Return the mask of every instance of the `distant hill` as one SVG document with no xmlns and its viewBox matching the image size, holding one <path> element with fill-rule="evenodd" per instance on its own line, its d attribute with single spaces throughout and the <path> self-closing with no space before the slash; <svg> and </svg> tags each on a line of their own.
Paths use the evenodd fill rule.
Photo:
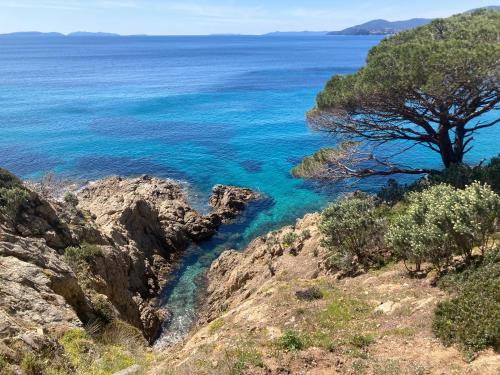
<svg viewBox="0 0 500 375">
<path fill-rule="evenodd" d="M 33 31 L 28 31 L 30 32 L 17 32 L 6 34 L 0 34 L 0 37 L 19 38 L 25 38 L 30 37 L 28 38 L 37 37 L 62 37 L 65 35 L 64 34 L 53 32 L 46 33 Z"/>
<path fill-rule="evenodd" d="M 67 35 L 69 37 L 116 37 L 120 36 L 119 34 L 100 32 L 89 32 L 77 31 L 79 32 L 74 32 Z"/>
<path fill-rule="evenodd" d="M 329 33 L 326 31 L 293 31 L 287 32 L 275 31 L 277 32 L 273 32 L 262 35 L 265 36 L 317 36 L 326 35 Z"/>
<path fill-rule="evenodd" d="M 347 28 L 343 30 L 330 32 L 328 35 L 388 35 L 425 25 L 432 21 L 431 19 L 421 18 L 409 19 L 411 20 L 397 21 L 393 22 L 381 19 L 373 20 L 360 25 Z"/>
<path fill-rule="evenodd" d="M 338 31 L 329 32 L 328 35 L 391 35 L 406 30 L 411 29 L 428 24 L 432 21 L 432 19 L 422 18 L 414 18 L 414 19 L 399 21 L 389 21 L 382 19 L 373 20 L 359 25 L 354 26 Z M 498 11 L 500 10 L 500 6 L 489 6 L 485 7 L 470 10 L 464 13 L 469 13 L 481 9 L 489 9 Z"/>
</svg>

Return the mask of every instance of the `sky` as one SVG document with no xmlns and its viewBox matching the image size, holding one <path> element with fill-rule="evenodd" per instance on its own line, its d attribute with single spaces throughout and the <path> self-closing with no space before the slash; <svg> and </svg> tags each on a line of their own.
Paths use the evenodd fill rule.
<svg viewBox="0 0 500 375">
<path fill-rule="evenodd" d="M 0 33 L 23 31 L 55 31 L 65 33 L 76 31 L 111 32 L 127 35 L 134 34 L 167 35 L 197 35 L 227 33 L 258 34 L 275 31 L 300 31 L 304 30 L 327 31 L 337 30 L 378 18 L 397 20 L 419 17 L 429 18 L 444 17 L 478 7 L 498 4 L 491 0 L 380 0 L 376 1 L 360 0 L 187 0 L 180 1 L 164 0 L 0 0 Z"/>
</svg>

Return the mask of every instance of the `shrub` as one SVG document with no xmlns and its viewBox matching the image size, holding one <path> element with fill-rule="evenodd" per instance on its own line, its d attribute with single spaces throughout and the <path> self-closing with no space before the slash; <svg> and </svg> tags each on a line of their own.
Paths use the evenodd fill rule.
<svg viewBox="0 0 500 375">
<path fill-rule="evenodd" d="M 22 206 L 28 202 L 29 193 L 23 186 L 19 187 L 15 186 L 10 188 L 0 187 L 0 214 L 10 221 L 15 221 L 17 215 L 19 210 Z"/>
<path fill-rule="evenodd" d="M 496 351 L 500 351 L 500 248 L 489 252 L 480 265 L 468 269 L 462 273 L 447 275 L 442 282 L 450 289 L 456 291 L 455 297 L 447 301 L 441 302 L 436 308 L 432 327 L 435 334 L 446 345 L 457 344 L 469 354 L 492 346 Z"/>
<path fill-rule="evenodd" d="M 473 248 L 479 246 L 483 252 L 490 243 L 490 237 L 496 230 L 500 213 L 500 197 L 487 186 L 478 183 L 474 183 L 463 190 L 456 189 L 449 185 L 437 185 L 421 192 L 409 193 L 407 209 L 396 217 L 390 225 L 385 238 L 400 259 L 415 264 L 415 271 L 419 271 L 423 262 L 427 261 L 433 264 L 436 268 L 440 272 L 453 255 L 462 255 L 466 261 L 470 260 Z"/>
<path fill-rule="evenodd" d="M 303 349 L 305 345 L 302 339 L 299 334 L 294 331 L 288 330 L 278 339 L 278 347 L 285 351 L 298 351 Z"/>
<path fill-rule="evenodd" d="M 77 206 L 79 202 L 77 197 L 74 193 L 70 192 L 66 192 L 64 196 L 64 201 L 69 205 L 72 207 L 76 207 Z"/>
<path fill-rule="evenodd" d="M 246 373 L 246 369 L 250 366 L 259 367 L 263 367 L 263 363 L 261 354 L 255 348 L 246 346 L 248 347 L 244 348 L 238 347 L 227 352 L 226 355 L 227 359 L 232 362 L 230 366 L 230 375 L 242 375 Z"/>
<path fill-rule="evenodd" d="M 384 187 L 383 186 L 377 194 L 377 197 L 383 202 L 392 205 L 404 199 L 404 197 L 408 189 L 406 186 L 401 185 L 394 179 L 389 179 Z"/>
<path fill-rule="evenodd" d="M 296 234 L 293 232 L 289 232 L 285 234 L 282 239 L 283 246 L 288 247 L 292 246 L 293 244 L 298 238 L 297 234 Z"/>
<path fill-rule="evenodd" d="M 210 334 L 212 334 L 220 329 L 224 324 L 225 323 L 223 319 L 222 318 L 218 318 L 210 323 L 208 327 L 208 330 Z"/>
<path fill-rule="evenodd" d="M 301 233 L 301 239 L 305 241 L 306 240 L 311 238 L 311 233 L 309 229 L 304 229 Z"/>
<path fill-rule="evenodd" d="M 360 193 L 356 193 L 342 198 L 323 211 L 321 218 L 319 227 L 324 237 L 322 245 L 329 249 L 331 254 L 329 261 L 330 265 L 335 268 L 350 272 L 354 271 L 356 267 L 356 262 L 360 263 L 366 269 L 373 260 L 375 254 L 379 252 L 382 247 L 382 235 L 385 224 L 383 219 L 377 214 L 375 202 L 373 197 Z"/>
<path fill-rule="evenodd" d="M 351 345 L 355 346 L 356 348 L 363 349 L 367 348 L 369 346 L 375 341 L 373 336 L 371 335 L 364 335 L 358 334 L 351 337 L 350 341 Z"/>
<path fill-rule="evenodd" d="M 20 366 L 24 373 L 28 375 L 44 375 L 45 371 L 45 365 L 41 359 L 31 353 L 26 353 L 23 358 L 21 362 Z"/>
<path fill-rule="evenodd" d="M 447 184 L 462 189 L 476 181 L 489 185 L 493 191 L 500 193 L 500 156 L 492 158 L 486 165 L 470 166 L 463 164 L 455 164 L 444 170 L 439 172 L 433 173 L 426 177 L 417 181 L 409 186 L 409 190 L 416 191 L 421 191 L 435 185 L 442 184 Z"/>
<path fill-rule="evenodd" d="M 323 298 L 323 294 L 319 288 L 317 287 L 312 287 L 302 290 L 296 291 L 295 296 L 300 300 L 310 301 L 322 299 Z"/>
<path fill-rule="evenodd" d="M 87 264 L 91 262 L 97 257 L 102 256 L 102 249 L 98 245 L 94 245 L 85 243 L 78 247 L 69 247 L 65 249 L 65 254 L 64 254 L 66 262 L 76 271 L 80 270 L 83 267 Z"/>
</svg>

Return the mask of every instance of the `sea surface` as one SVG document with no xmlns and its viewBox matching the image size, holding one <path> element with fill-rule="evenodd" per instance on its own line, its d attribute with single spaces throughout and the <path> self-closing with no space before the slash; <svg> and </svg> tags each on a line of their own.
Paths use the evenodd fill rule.
<svg viewBox="0 0 500 375">
<path fill-rule="evenodd" d="M 232 184 L 252 188 L 265 194 L 268 199 L 251 207 L 237 223 L 224 227 L 214 239 L 189 249 L 172 282 L 162 295 L 162 301 L 174 314 L 173 320 L 167 324 L 160 344 L 173 343 L 188 331 L 195 313 L 194 299 L 198 277 L 223 249 L 241 249 L 256 236 L 292 222 L 306 213 L 320 209 L 338 194 L 338 188 L 308 183 L 291 177 L 289 171 L 301 158 L 333 142 L 327 135 L 310 132 L 304 120 L 305 112 L 313 106 L 315 96 L 331 75 L 352 73 L 361 67 L 369 49 L 380 41 L 380 36 L 259 37 L 241 36 L 213 36 L 209 37 L 72 37 L 0 38 L 0 165 L 26 179 L 37 178 L 50 170 L 67 179 L 88 181 L 115 174 L 129 176 L 148 174 L 185 181 L 193 205 L 201 211 L 208 211 L 206 203 L 213 184 Z M 500 132 L 494 128 L 477 135 L 479 141 L 467 160 L 474 161 L 498 154 Z M 404 158 L 406 162 L 438 167 L 439 159 L 415 148 Z M 373 180 L 353 187 L 374 188 L 382 181 Z"/>
</svg>

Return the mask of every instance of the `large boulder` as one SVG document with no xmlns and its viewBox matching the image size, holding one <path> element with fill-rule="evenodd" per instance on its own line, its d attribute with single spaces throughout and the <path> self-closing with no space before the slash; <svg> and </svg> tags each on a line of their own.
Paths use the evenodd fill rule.
<svg viewBox="0 0 500 375">
<path fill-rule="evenodd" d="M 262 198 L 262 196 L 250 189 L 232 186 L 220 185 L 215 185 L 212 190 L 212 194 L 209 201 L 209 205 L 213 208 L 215 214 L 220 217 L 221 221 L 225 223 L 229 222 L 240 214 L 245 209 L 249 202 L 258 200 Z"/>
</svg>

